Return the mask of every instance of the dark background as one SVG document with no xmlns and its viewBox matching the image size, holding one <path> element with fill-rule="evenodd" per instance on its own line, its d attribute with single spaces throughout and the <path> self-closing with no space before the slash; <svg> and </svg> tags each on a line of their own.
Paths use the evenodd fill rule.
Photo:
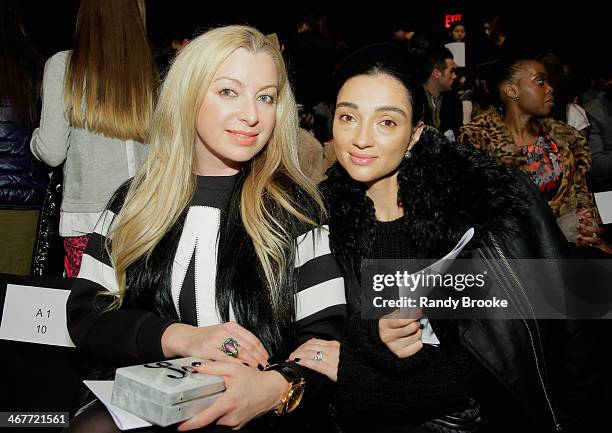
<svg viewBox="0 0 612 433">
<path fill-rule="evenodd" d="M 604 8 L 604 2 L 586 1 L 561 2 L 509 1 L 505 2 L 447 1 L 428 0 L 395 2 L 346 0 L 341 2 L 329 2 L 323 7 L 320 3 L 295 1 L 276 3 L 259 1 L 246 4 L 233 2 L 147 0 L 147 27 L 153 47 L 161 45 L 176 29 L 191 33 L 196 29 L 217 24 L 246 23 L 256 26 L 265 33 L 277 32 L 283 41 L 295 28 L 295 20 L 301 10 L 313 10 L 328 16 L 330 29 L 335 38 L 345 41 L 351 50 L 370 42 L 387 40 L 391 37 L 386 28 L 394 17 L 409 17 L 416 22 L 420 29 L 445 42 L 444 14 L 462 13 L 466 22 L 468 38 L 480 34 L 483 20 L 500 13 L 504 19 L 508 34 L 515 44 L 528 52 L 553 51 L 574 65 L 579 73 L 611 64 L 610 46 L 610 18 Z M 57 0 L 45 1 L 25 0 L 28 31 L 44 56 L 48 57 L 57 51 L 70 48 L 79 0 Z"/>
</svg>

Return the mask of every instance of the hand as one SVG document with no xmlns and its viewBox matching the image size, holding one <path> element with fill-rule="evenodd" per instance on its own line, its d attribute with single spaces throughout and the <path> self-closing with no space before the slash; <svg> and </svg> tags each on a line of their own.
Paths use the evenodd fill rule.
<svg viewBox="0 0 612 433">
<path fill-rule="evenodd" d="M 240 364 L 222 361 L 209 361 L 198 367 L 193 367 L 196 372 L 220 376 L 224 377 L 226 390 L 211 406 L 178 426 L 179 432 L 203 427 L 214 423 L 232 428 L 236 430 L 242 428 L 247 422 L 264 414 L 277 407 L 290 386 L 285 378 L 279 373 L 275 371 L 259 371 Z"/>
<path fill-rule="evenodd" d="M 595 218 L 591 210 L 589 209 L 582 209 L 576 212 L 576 216 L 578 217 L 578 224 L 577 228 L 579 235 L 577 241 L 580 246 L 598 246 L 602 243 L 601 234 L 605 231 L 601 226 L 602 222 L 599 218 Z"/>
<path fill-rule="evenodd" d="M 263 369 L 268 365 L 269 355 L 262 343 L 255 335 L 235 322 L 227 322 L 222 324 L 203 327 L 199 327 L 178 323 L 170 325 L 162 336 L 162 348 L 166 358 L 195 356 L 199 358 L 238 363 L 246 363 L 251 367 Z M 237 357 L 232 357 L 221 351 L 221 344 L 229 337 L 234 338 L 240 346 Z"/>
<path fill-rule="evenodd" d="M 390 351 L 400 358 L 406 358 L 412 356 L 423 348 L 422 337 L 422 330 L 420 322 L 421 312 L 419 311 L 417 318 L 401 319 L 381 318 L 378 323 L 380 340 L 384 343 Z"/>
<path fill-rule="evenodd" d="M 340 342 L 333 340 L 330 341 L 312 338 L 300 346 L 288 356 L 290 361 L 295 361 L 299 364 L 326 376 L 334 382 L 337 382 L 337 376 L 339 360 Z M 315 361 L 315 356 L 318 352 L 322 352 L 322 359 Z"/>
</svg>

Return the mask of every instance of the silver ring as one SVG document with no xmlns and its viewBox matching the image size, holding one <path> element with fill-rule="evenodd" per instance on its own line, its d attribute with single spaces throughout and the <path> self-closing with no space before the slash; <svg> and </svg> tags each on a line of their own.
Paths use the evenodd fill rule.
<svg viewBox="0 0 612 433">
<path fill-rule="evenodd" d="M 317 351 L 314 357 L 312 358 L 316 361 L 322 361 L 323 359 L 323 352 L 321 351 Z"/>
</svg>

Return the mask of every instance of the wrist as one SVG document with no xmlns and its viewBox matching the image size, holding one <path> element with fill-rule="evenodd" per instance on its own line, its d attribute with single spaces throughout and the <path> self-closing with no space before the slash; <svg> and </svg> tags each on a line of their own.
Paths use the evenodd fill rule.
<svg viewBox="0 0 612 433">
<path fill-rule="evenodd" d="M 274 408 L 274 413 L 277 415 L 284 415 L 293 412 L 299 405 L 303 397 L 306 383 L 300 369 L 291 363 L 280 363 L 268 367 L 268 371 L 272 371 L 281 376 L 287 385 L 283 394 L 280 400 Z"/>
<path fill-rule="evenodd" d="M 174 323 L 167 327 L 162 336 L 161 344 L 163 353 L 166 358 L 171 358 L 183 356 L 187 356 L 185 348 L 185 342 L 193 330 L 193 326 L 180 323 Z"/>
<path fill-rule="evenodd" d="M 272 370 L 262 372 L 267 376 L 269 384 L 272 390 L 271 393 L 272 397 L 268 411 L 276 410 L 281 404 L 289 389 L 291 385 L 283 375 L 278 372 L 273 370 Z"/>
</svg>

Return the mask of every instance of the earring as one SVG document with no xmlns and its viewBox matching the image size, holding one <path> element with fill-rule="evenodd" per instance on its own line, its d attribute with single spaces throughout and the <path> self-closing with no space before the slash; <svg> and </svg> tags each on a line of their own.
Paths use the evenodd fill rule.
<svg viewBox="0 0 612 433">
<path fill-rule="evenodd" d="M 516 102 L 520 101 L 519 100 L 519 96 L 514 96 L 510 98 Z"/>
<path fill-rule="evenodd" d="M 405 159 L 410 159 L 412 155 L 410 149 L 411 148 L 408 148 L 405 153 L 404 156 Z"/>
</svg>

